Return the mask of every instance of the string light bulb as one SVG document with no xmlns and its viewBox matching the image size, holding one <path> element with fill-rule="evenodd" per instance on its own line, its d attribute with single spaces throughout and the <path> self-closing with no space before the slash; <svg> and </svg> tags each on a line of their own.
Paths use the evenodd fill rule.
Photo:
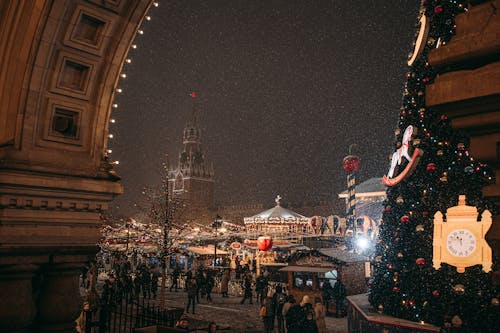
<svg viewBox="0 0 500 333">
<path fill-rule="evenodd" d="M 147 16 L 145 17 L 147 21 L 150 21 L 151 20 L 151 16 Z"/>
<path fill-rule="evenodd" d="M 117 121 L 115 119 L 111 119 L 110 121 L 111 123 L 115 123 Z"/>
<path fill-rule="evenodd" d="M 118 93 L 122 93 L 124 91 L 120 88 L 116 88 L 118 89 L 116 90 Z"/>
<path fill-rule="evenodd" d="M 137 45 L 135 44 L 133 44 L 132 43 L 131 48 L 136 49 L 137 49 Z"/>
<path fill-rule="evenodd" d="M 126 61 L 126 63 L 130 64 L 132 61 L 130 58 L 128 58 L 124 61 Z"/>
<path fill-rule="evenodd" d="M 144 33 L 144 32 L 145 31 L 141 30 L 136 31 L 141 35 L 145 34 Z"/>
<path fill-rule="evenodd" d="M 110 133 L 109 135 L 108 133 L 108 138 L 113 139 L 114 135 Z"/>
<path fill-rule="evenodd" d="M 110 154 L 112 153 L 112 149 L 107 149 L 107 153 Z"/>
<path fill-rule="evenodd" d="M 123 78 L 126 78 L 128 76 L 124 73 L 123 73 L 119 75 Z"/>
<path fill-rule="evenodd" d="M 157 2 L 155 2 L 153 3 L 154 7 L 158 7 L 159 5 L 159 3 Z"/>
<path fill-rule="evenodd" d="M 115 103 L 111 106 L 114 108 L 118 108 L 118 104 L 116 103 Z"/>
</svg>

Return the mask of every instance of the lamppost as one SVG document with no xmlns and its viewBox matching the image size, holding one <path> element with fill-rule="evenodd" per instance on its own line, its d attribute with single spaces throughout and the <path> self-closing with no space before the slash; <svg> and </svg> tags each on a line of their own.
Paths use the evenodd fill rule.
<svg viewBox="0 0 500 333">
<path fill-rule="evenodd" d="M 219 214 L 217 214 L 212 224 L 212 229 L 213 227 L 215 231 L 214 244 L 214 255 L 213 266 L 215 269 L 216 264 L 217 254 L 217 235 L 218 227 L 219 229 L 222 225 L 222 219 Z"/>
<path fill-rule="evenodd" d="M 160 309 L 165 309 L 165 302 L 166 280 L 167 257 L 168 239 L 169 232 L 170 226 L 170 219 L 169 200 L 168 185 L 164 187 L 165 194 L 165 206 L 164 219 L 165 217 L 163 228 L 163 240 L 161 252 L 161 260 L 162 258 L 161 267 L 162 279 L 161 283 L 160 304 Z"/>
<path fill-rule="evenodd" d="M 343 166 L 344 170 L 348 172 L 347 180 L 348 186 L 347 218 L 347 230 L 351 229 L 353 233 L 353 236 L 356 236 L 356 223 L 355 219 L 356 213 L 355 208 L 356 204 L 355 187 L 355 172 L 359 166 L 359 156 L 351 155 L 351 151 L 355 144 L 351 144 L 349 147 L 349 155 L 343 159 Z"/>
</svg>

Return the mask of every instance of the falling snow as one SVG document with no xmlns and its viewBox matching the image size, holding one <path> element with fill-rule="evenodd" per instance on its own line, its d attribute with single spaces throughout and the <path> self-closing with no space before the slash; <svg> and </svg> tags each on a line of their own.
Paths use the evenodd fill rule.
<svg viewBox="0 0 500 333">
<path fill-rule="evenodd" d="M 116 100 L 120 106 L 112 115 L 118 120 L 110 129 L 115 137 L 110 144 L 113 159 L 121 161 L 117 169 L 122 178 L 126 193 L 115 202 L 122 208 L 131 206 L 139 198 L 142 186 L 159 183 L 159 166 L 167 153 L 171 163 L 175 163 L 182 145 L 182 131 L 191 109 L 191 92 L 197 92 L 203 148 L 207 161 L 213 162 L 216 176 L 216 200 L 217 204 L 270 203 L 277 193 L 281 194 L 287 202 L 295 205 L 334 199 L 346 186 L 342 160 L 351 144 L 358 144 L 353 153 L 362 157 L 358 177 L 360 181 L 382 176 L 388 169 L 399 112 L 408 52 L 413 44 L 419 1 L 380 0 L 332 1 L 215 1 L 205 2 L 181 0 L 160 2 L 160 6 L 150 10 L 151 21 L 143 21 L 144 34 L 136 37 L 137 49 L 130 51 L 131 64 L 125 64 L 124 71 L 128 76 L 119 83 L 124 92 Z"/>
</svg>

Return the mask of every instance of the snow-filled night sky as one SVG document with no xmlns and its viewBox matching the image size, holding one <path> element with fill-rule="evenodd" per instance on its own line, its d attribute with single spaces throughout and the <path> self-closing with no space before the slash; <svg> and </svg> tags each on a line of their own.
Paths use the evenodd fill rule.
<svg viewBox="0 0 500 333">
<path fill-rule="evenodd" d="M 214 165 L 216 177 L 215 191 L 217 204 L 261 203 L 270 207 L 279 193 L 286 202 L 296 205 L 334 199 L 346 188 L 346 174 L 342 167 L 342 160 L 348 153 L 348 146 L 356 143 L 353 153 L 361 157 L 361 165 L 357 175 L 357 182 L 384 175 L 388 169 L 400 107 L 407 57 L 414 39 L 419 2 L 408 0 L 330 0 L 298 1 L 220 0 L 214 1 L 164 0 L 149 12 L 152 20 L 143 22 L 143 34 L 136 37 L 137 49 L 130 49 L 129 56 L 133 63 L 125 64 L 123 72 L 128 76 L 118 84 L 124 91 L 114 99 L 119 106 L 112 116 L 116 121 L 109 131 L 115 135 L 108 145 L 112 149 L 111 160 L 121 161 L 117 168 L 126 192 L 112 204 L 123 213 L 133 213 L 132 204 L 141 200 L 142 186 L 160 184 L 159 168 L 167 153 L 171 164 L 175 164 L 182 146 L 182 132 L 192 107 L 191 91 L 197 93 L 199 126 L 202 130 L 202 146 L 206 159 Z"/>
</svg>

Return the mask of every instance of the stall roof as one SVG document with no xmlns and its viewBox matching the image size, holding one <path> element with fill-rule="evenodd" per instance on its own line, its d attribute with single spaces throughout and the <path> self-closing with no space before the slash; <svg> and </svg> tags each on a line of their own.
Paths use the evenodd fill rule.
<svg viewBox="0 0 500 333">
<path fill-rule="evenodd" d="M 322 248 L 318 250 L 321 253 L 332 258 L 334 258 L 347 263 L 360 262 L 364 262 L 369 261 L 369 258 L 365 256 L 355 253 L 340 249 L 341 248 Z"/>
<path fill-rule="evenodd" d="M 279 271 L 286 272 L 306 272 L 321 273 L 325 273 L 333 270 L 334 269 L 333 265 L 332 267 L 326 267 L 318 266 L 314 267 L 310 266 L 287 266 L 285 267 L 280 269 Z"/>
<path fill-rule="evenodd" d="M 187 247 L 186 250 L 192 252 L 196 254 L 203 255 L 214 255 L 214 247 L 212 246 L 193 246 L 191 247 Z M 219 249 L 217 249 L 217 254 L 220 255 L 225 255 L 229 254 L 229 252 Z"/>
</svg>

